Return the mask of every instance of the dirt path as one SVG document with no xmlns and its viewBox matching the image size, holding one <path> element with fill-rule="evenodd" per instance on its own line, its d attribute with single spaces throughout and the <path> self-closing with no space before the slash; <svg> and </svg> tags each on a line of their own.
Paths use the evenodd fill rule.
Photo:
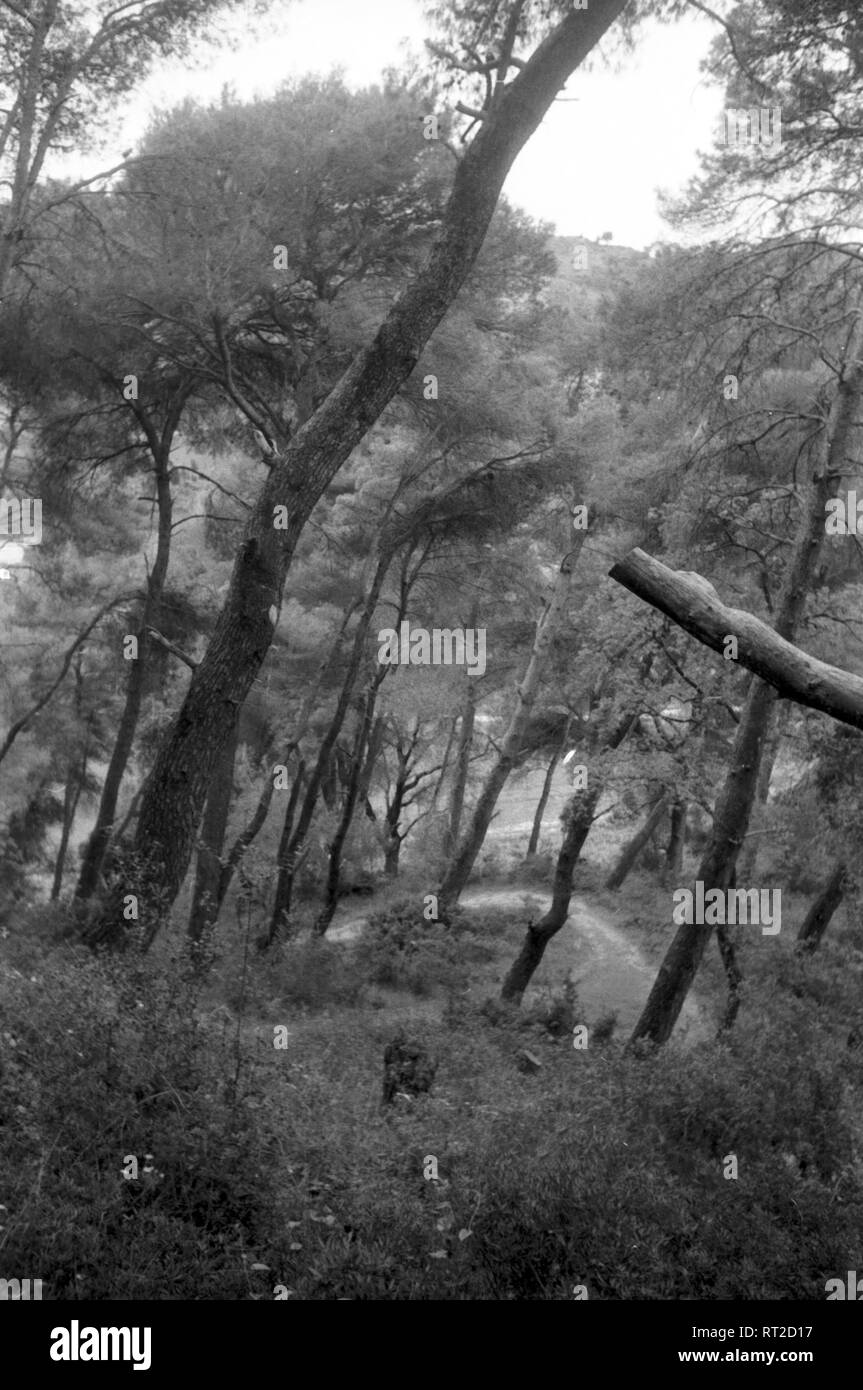
<svg viewBox="0 0 863 1390">
<path fill-rule="evenodd" d="M 635 943 L 618 926 L 608 912 L 574 894 L 567 923 L 551 944 L 548 955 L 554 955 L 554 977 L 561 980 L 570 969 L 589 1023 L 611 1009 L 618 1014 L 618 1036 L 628 1034 L 638 1019 L 656 974 Z M 550 895 L 544 892 L 506 887 L 478 887 L 465 890 L 460 901 L 466 909 L 516 908 L 524 911 L 525 919 L 541 915 L 550 905 Z M 710 1034 L 709 1023 L 697 1000 L 691 994 L 684 1007 L 675 1036 L 692 1042 Z M 337 916 L 327 936 L 332 941 L 348 941 L 356 938 L 365 926 L 366 916 L 357 916 L 354 908 L 353 915 Z"/>
</svg>

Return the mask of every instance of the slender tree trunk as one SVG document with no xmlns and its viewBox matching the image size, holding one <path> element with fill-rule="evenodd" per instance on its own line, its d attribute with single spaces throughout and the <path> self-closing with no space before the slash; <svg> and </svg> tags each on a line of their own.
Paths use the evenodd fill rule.
<svg viewBox="0 0 863 1390">
<path fill-rule="evenodd" d="M 621 852 L 617 862 L 606 879 L 605 888 L 615 890 L 621 887 L 643 849 L 651 838 L 667 810 L 669 793 L 663 790 L 640 829 L 630 840 Z"/>
<path fill-rule="evenodd" d="M 567 921 L 572 893 L 572 875 L 589 833 L 602 792 L 604 777 L 594 772 L 589 786 L 575 794 L 566 810 L 564 821 L 564 834 L 555 869 L 552 902 L 547 913 L 535 924 L 529 925 L 521 950 L 505 978 L 501 992 L 501 1000 L 519 1004 L 533 975 L 541 962 L 548 944 Z M 619 720 L 602 751 L 606 754 L 618 749 L 635 721 L 632 715 L 627 715 Z"/>
<path fill-rule="evenodd" d="M 324 904 L 314 924 L 314 936 L 323 936 L 332 921 L 338 902 L 343 851 L 361 792 L 365 765 L 376 758 L 378 750 L 373 750 L 372 728 L 377 692 L 387 668 L 383 668 L 381 674 L 376 678 L 366 696 L 363 716 L 359 724 L 352 761 L 352 770 L 339 823 L 329 847 L 327 879 Z M 364 758 L 364 752 L 368 746 L 371 758 Z"/>
<path fill-rule="evenodd" d="M 221 757 L 208 796 L 202 824 L 191 910 L 188 927 L 188 936 L 195 942 L 199 942 L 207 930 L 215 924 L 219 902 L 219 885 L 223 868 L 222 855 L 233 791 L 235 762 L 239 738 L 239 719 Z"/>
<path fill-rule="evenodd" d="M 538 845 L 545 813 L 553 782 L 555 772 L 568 740 L 572 720 L 570 717 L 566 723 L 560 745 L 553 755 L 547 767 L 540 796 L 536 808 L 527 850 L 528 859 L 537 853 Z"/>
<path fill-rule="evenodd" d="M 152 428 L 146 430 L 153 454 L 158 512 L 157 549 L 153 568 L 149 575 L 141 622 L 137 633 L 138 649 L 137 658 L 130 663 L 124 707 L 106 774 L 96 818 L 83 858 L 74 897 L 82 901 L 91 897 L 97 888 L 111 835 L 123 778 L 129 761 L 140 716 L 152 639 L 148 629 L 156 619 L 164 592 L 169 563 L 172 534 L 172 501 L 170 477 L 170 453 L 173 437 L 188 390 L 178 394 L 161 439 L 157 439 Z"/>
<path fill-rule="evenodd" d="M 845 894 L 847 866 L 844 862 L 838 862 L 827 883 L 814 900 L 799 930 L 795 948 L 798 953 L 807 954 L 814 953 L 819 947 L 830 921 L 841 903 Z"/>
<path fill-rule="evenodd" d="M 217 919 L 233 877 L 247 850 L 254 840 L 266 821 L 274 792 L 275 776 L 272 770 L 268 770 L 260 797 L 255 809 L 248 823 L 237 837 L 227 857 L 222 863 L 217 890 L 216 915 Z M 304 769 L 304 763 L 299 765 Z"/>
<path fill-rule="evenodd" d="M 249 821 L 237 838 L 222 865 L 218 883 L 215 922 L 220 912 L 232 880 L 245 854 L 266 822 L 272 801 L 275 787 L 275 771 L 271 768 L 265 778 L 259 801 Z M 345 610 L 338 633 L 326 657 L 320 666 L 316 679 L 309 687 L 287 746 L 279 763 L 287 768 L 293 753 L 299 754 L 299 747 L 307 731 L 312 711 L 319 699 L 324 680 L 339 651 L 344 632 L 358 605 L 353 603 Z M 305 761 L 301 759 L 294 784 L 298 796 L 305 775 L 306 767 Z M 289 807 L 291 826 L 296 805 L 296 796 L 293 807 Z"/>
<path fill-rule="evenodd" d="M 720 1023 L 717 1036 L 720 1037 L 732 1029 L 740 1007 L 743 976 L 737 957 L 737 943 L 740 937 L 740 928 L 733 928 L 726 924 L 719 924 L 717 928 L 717 942 L 728 985 L 728 991 L 725 1008 Z M 729 879 L 729 888 L 734 889 L 738 884 L 738 877 L 735 869 Z"/>
<path fill-rule="evenodd" d="M 665 853 L 665 860 L 663 874 L 664 887 L 678 880 L 682 872 L 687 810 L 687 804 L 685 800 L 678 798 L 671 805 L 669 837 Z"/>
<path fill-rule="evenodd" d="M 443 784 L 447 775 L 451 753 L 455 740 L 456 732 L 460 723 L 460 718 L 457 714 L 451 722 L 449 733 L 443 756 L 440 772 L 434 788 L 431 803 L 431 810 L 435 811 Z"/>
<path fill-rule="evenodd" d="M 64 792 L 64 807 L 61 834 L 55 866 L 50 900 L 55 901 L 59 898 L 62 888 L 63 874 L 69 841 L 86 772 L 88 750 L 85 748 L 80 767 L 70 765 L 67 776 Z"/>
<path fill-rule="evenodd" d="M 476 702 L 476 685 L 474 680 L 469 674 L 464 677 L 467 683 L 464 708 L 462 712 L 458 746 L 450 805 L 450 818 L 444 846 L 444 854 L 448 857 L 452 854 L 457 843 L 460 829 L 467 783 L 475 722 Z"/>
<path fill-rule="evenodd" d="M 265 941 L 266 946 L 271 945 L 280 933 L 288 929 L 294 878 L 299 867 L 301 846 L 293 844 L 292 836 L 294 819 L 305 776 L 305 763 L 301 762 L 294 781 L 286 809 L 277 857 L 277 878 L 276 891 L 269 929 Z"/>
<path fill-rule="evenodd" d="M 466 884 L 490 824 L 498 798 L 518 758 L 539 687 L 540 678 L 549 650 L 565 609 L 570 590 L 573 571 L 587 532 L 577 533 L 575 547 L 561 562 L 550 601 L 538 622 L 532 652 L 523 678 L 516 691 L 516 703 L 498 755 L 488 775 L 460 844 L 438 890 L 439 905 L 443 913 L 456 903 Z"/>
<path fill-rule="evenodd" d="M 406 766 L 400 763 L 398 767 L 397 776 L 392 798 L 387 806 L 385 822 L 385 845 L 384 872 L 386 877 L 395 879 L 398 875 L 401 840 L 398 834 L 398 827 L 406 791 L 407 771 Z"/>
<path fill-rule="evenodd" d="M 595 0 L 589 10 L 567 13 L 511 80 L 499 88 L 477 134 L 458 163 L 439 232 L 425 265 L 397 298 L 368 347 L 360 352 L 318 409 L 276 455 L 248 522 L 225 601 L 203 660 L 194 673 L 185 700 L 159 750 L 142 803 L 135 844 L 139 865 L 122 886 L 138 888 L 141 914 L 156 916 L 156 930 L 185 876 L 212 773 L 237 715 L 268 653 L 293 552 L 313 508 L 333 478 L 417 366 L 425 346 L 461 290 L 479 254 L 510 168 L 564 85 L 626 7 L 627 0 Z M 118 891 L 108 896 L 87 940 L 122 945 L 122 899 Z M 274 528 L 275 509 L 287 506 L 288 530 Z"/>
<path fill-rule="evenodd" d="M 291 826 L 286 819 L 280 842 L 277 886 L 268 939 L 273 940 L 286 923 L 292 897 L 293 879 L 297 867 L 298 857 L 311 825 L 320 791 L 338 737 L 343 725 L 361 666 L 369 629 L 392 557 L 388 549 L 378 560 L 371 586 L 354 637 L 351 653 L 334 715 L 319 749 L 317 758 L 307 785 L 299 818 L 295 828 L 293 824 L 294 808 L 289 806 Z"/>
<path fill-rule="evenodd" d="M 845 355 L 845 365 L 831 408 L 777 610 L 775 632 L 789 643 L 801 618 L 825 535 L 825 510 L 828 499 L 836 495 L 853 453 L 851 446 L 863 383 L 863 363 L 859 359 L 863 342 L 863 316 L 858 312 Z M 756 795 L 761 757 L 776 702 L 776 690 L 759 679 L 752 680 L 742 711 L 726 779 L 717 800 L 711 837 L 695 878 L 703 882 L 705 891 L 728 888 Z M 680 925 L 664 959 L 628 1046 L 644 1039 L 660 1045 L 670 1037 L 712 932 L 711 925 Z"/>
<path fill-rule="evenodd" d="M 759 773 L 752 819 L 756 819 L 767 804 L 774 765 L 781 745 L 783 730 L 789 707 L 786 703 L 779 703 L 774 716 L 773 729 L 766 748 Z M 748 834 L 741 849 L 737 864 L 737 879 L 743 886 L 753 880 L 758 850 L 758 835 Z"/>
</svg>

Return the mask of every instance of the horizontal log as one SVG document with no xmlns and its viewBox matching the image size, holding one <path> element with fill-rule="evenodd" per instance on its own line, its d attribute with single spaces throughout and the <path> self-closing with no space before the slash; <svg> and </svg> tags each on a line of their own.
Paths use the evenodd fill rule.
<svg viewBox="0 0 863 1390">
<path fill-rule="evenodd" d="M 704 645 L 723 653 L 728 635 L 737 638 L 737 662 L 768 682 L 784 697 L 825 713 L 854 728 L 863 729 L 863 678 L 813 658 L 776 634 L 772 628 L 746 611 L 724 606 L 710 583 L 697 573 L 672 570 L 636 547 L 610 569 L 610 577 L 665 614 Z"/>
</svg>

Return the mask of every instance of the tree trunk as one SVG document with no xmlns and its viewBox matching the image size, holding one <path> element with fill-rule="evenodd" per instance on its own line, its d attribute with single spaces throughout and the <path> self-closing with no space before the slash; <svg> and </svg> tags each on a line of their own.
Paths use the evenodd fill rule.
<svg viewBox="0 0 863 1390">
<path fill-rule="evenodd" d="M 300 862 L 300 845 L 294 845 L 292 837 L 293 823 L 305 774 L 305 763 L 301 761 L 291 791 L 285 814 L 277 857 L 277 877 L 276 892 L 266 944 L 271 945 L 278 935 L 288 927 L 294 877 Z"/>
<path fill-rule="evenodd" d="M 267 478 L 250 515 L 226 598 L 205 656 L 194 673 L 185 700 L 159 750 L 142 804 L 135 843 L 141 868 L 130 874 L 123 886 L 127 893 L 134 878 L 143 915 L 155 915 L 157 927 L 184 879 L 213 769 L 226 743 L 234 721 L 268 653 L 293 552 L 313 508 L 333 478 L 417 366 L 423 350 L 465 282 L 479 254 L 509 169 L 564 85 L 625 8 L 628 0 L 595 0 L 589 10 L 567 13 L 490 105 L 478 133 L 456 166 L 452 190 L 427 262 L 394 303 L 368 347 L 360 353 L 311 418 L 276 452 Z M 122 944 L 122 898 L 110 894 L 88 937 L 92 943 Z M 287 507 L 288 529 L 275 529 L 276 508 Z"/>
<path fill-rule="evenodd" d="M 458 841 L 467 784 L 475 721 L 476 703 L 476 682 L 470 675 L 466 675 L 467 688 L 464 708 L 462 712 L 455 768 L 455 774 L 450 803 L 450 819 L 444 845 L 444 854 L 447 859 L 451 856 Z"/>
<path fill-rule="evenodd" d="M 90 898 L 97 888 L 112 831 L 122 782 L 130 757 L 140 715 L 152 639 L 148 629 L 156 619 L 164 592 L 169 562 L 172 536 L 172 500 L 170 478 L 170 451 L 174 433 L 188 391 L 184 391 L 173 404 L 162 438 L 156 439 L 151 427 L 147 432 L 153 454 L 158 512 L 157 549 L 154 565 L 149 574 L 141 622 L 137 633 L 138 649 L 137 658 L 130 663 L 124 706 L 106 774 L 96 818 L 82 861 L 74 898 L 81 901 Z"/>
<path fill-rule="evenodd" d="M 538 620 L 532 652 L 523 678 L 516 691 L 516 703 L 498 755 L 487 777 L 471 818 L 454 858 L 438 890 L 439 903 L 443 912 L 456 903 L 467 882 L 491 821 L 497 801 L 509 775 L 516 764 L 539 687 L 540 676 L 553 639 L 562 617 L 570 591 L 572 574 L 587 533 L 582 532 L 577 534 L 575 547 L 561 563 L 548 606 Z"/>
<path fill-rule="evenodd" d="M 616 890 L 622 885 L 635 863 L 639 855 L 650 839 L 665 814 L 668 805 L 669 793 L 663 790 L 642 826 L 623 849 L 617 862 L 606 879 L 605 888 Z"/>
<path fill-rule="evenodd" d="M 294 807 L 289 805 L 290 825 L 286 816 L 279 847 L 277 888 L 269 932 L 269 941 L 273 940 L 286 923 L 292 897 L 293 881 L 302 847 L 311 825 L 321 787 L 330 764 L 332 754 L 346 717 L 361 665 L 369 629 L 392 557 L 388 549 L 379 557 L 373 578 L 355 634 L 345 675 L 334 715 L 323 739 L 306 790 L 297 825 L 293 827 Z"/>
<path fill-rule="evenodd" d="M 565 832 L 556 863 L 552 902 L 546 914 L 535 924 L 529 926 L 521 949 L 506 976 L 501 989 L 501 999 L 507 1002 L 520 1003 L 529 982 L 541 962 L 548 944 L 564 925 L 567 920 L 572 891 L 572 874 L 590 830 L 602 787 L 598 783 L 593 790 L 576 793 L 567 812 Z"/>
<path fill-rule="evenodd" d="M 555 868 L 552 902 L 547 913 L 535 924 L 529 925 L 521 950 L 505 978 L 501 992 L 501 999 L 507 1002 L 519 1003 L 550 942 L 567 921 L 572 892 L 572 875 L 590 830 L 603 787 L 603 778 L 596 774 L 593 779 L 593 785 L 576 793 L 566 811 L 563 838 Z M 617 724 L 604 746 L 602 752 L 612 752 L 620 746 L 633 724 L 633 716 L 625 715 Z"/>
<path fill-rule="evenodd" d="M 781 743 L 788 705 L 781 702 L 775 712 L 772 732 L 762 759 L 756 791 L 753 819 L 765 808 L 768 800 L 773 770 Z M 750 833 L 746 838 L 741 849 L 737 864 L 737 880 L 744 886 L 753 880 L 758 852 L 758 835 Z"/>
<path fill-rule="evenodd" d="M 858 361 L 863 343 L 863 316 L 858 314 L 850 336 L 843 372 L 833 400 L 777 610 L 775 632 L 758 623 L 772 643 L 779 643 L 796 653 L 789 640 L 799 623 L 824 539 L 826 501 L 836 495 L 852 454 L 850 446 L 863 383 L 863 361 Z M 773 687 L 755 679 L 747 692 L 735 739 L 729 770 L 717 801 L 711 837 L 697 873 L 706 893 L 711 888 L 728 889 L 756 794 L 762 752 L 777 699 Z M 627 1046 L 631 1047 L 642 1038 L 661 1046 L 670 1037 L 704 952 L 713 927 L 698 924 L 680 926 L 664 958 L 642 1014 Z M 715 607 L 699 581 L 691 585 L 702 603 Z M 737 610 L 723 610 L 748 624 L 758 621 Z M 724 633 L 735 632 L 735 626 L 727 626 Z"/>
<path fill-rule="evenodd" d="M 372 736 L 372 723 L 377 693 L 388 668 L 382 668 L 380 674 L 376 676 L 364 702 L 364 712 L 359 724 L 352 761 L 352 770 L 339 823 L 329 847 L 328 871 L 324 905 L 314 924 L 314 936 L 323 936 L 332 921 L 338 902 L 342 856 L 347 837 L 360 796 L 365 775 L 364 768 L 375 761 L 379 750 L 380 732 L 377 737 L 378 747 L 374 747 L 375 740 Z M 364 751 L 368 747 L 369 756 L 364 758 Z M 378 728 L 382 731 L 382 721 L 378 721 Z"/>
<path fill-rule="evenodd" d="M 663 882 L 664 886 L 677 881 L 682 872 L 687 810 L 687 801 L 677 798 L 671 806 L 669 838 L 665 853 L 665 861 L 663 873 Z"/>
<path fill-rule="evenodd" d="M 456 732 L 460 723 L 460 718 L 457 714 L 451 721 L 449 733 L 438 778 L 436 782 L 431 802 L 431 811 L 435 810 L 443 784 L 447 775 L 450 757 L 455 740 Z"/>
<path fill-rule="evenodd" d="M 215 924 L 219 905 L 219 886 L 223 868 L 222 855 L 233 791 L 235 762 L 239 738 L 239 719 L 218 763 L 208 796 L 202 824 L 191 910 L 188 926 L 188 934 L 192 941 L 199 942 L 206 931 Z"/>
<path fill-rule="evenodd" d="M 88 751 L 85 747 L 80 767 L 69 766 L 64 792 L 63 820 L 50 897 L 51 902 L 59 899 L 62 887 L 63 875 L 69 840 L 79 801 L 88 758 Z"/>
<path fill-rule="evenodd" d="M 265 778 L 259 801 L 251 818 L 234 843 L 230 852 L 222 864 L 218 883 L 215 922 L 221 909 L 234 875 L 246 852 L 266 822 L 275 789 L 275 772 L 271 770 Z M 299 746 L 306 733 L 312 712 L 319 697 L 324 680 L 339 651 L 344 632 L 358 604 L 352 604 L 345 610 L 338 633 L 326 657 L 320 666 L 316 679 L 309 687 L 297 718 L 297 722 L 283 755 L 277 764 L 287 767 L 293 753 L 299 753 Z M 305 761 L 301 759 L 295 781 L 298 795 L 306 770 Z M 296 803 L 295 798 L 288 825 L 292 824 Z"/>
<path fill-rule="evenodd" d="M 827 883 L 814 900 L 799 930 L 795 948 L 799 954 L 813 954 L 819 947 L 825 932 L 833 916 L 843 899 L 846 888 L 846 876 L 847 868 L 844 862 L 839 862 L 835 867 Z"/>
<path fill-rule="evenodd" d="M 570 717 L 567 721 L 562 737 L 560 745 L 553 755 L 547 767 L 540 796 L 536 808 L 527 850 L 527 858 L 536 854 L 541 833 L 543 819 L 553 782 L 555 772 L 568 740 L 572 721 Z"/>
</svg>

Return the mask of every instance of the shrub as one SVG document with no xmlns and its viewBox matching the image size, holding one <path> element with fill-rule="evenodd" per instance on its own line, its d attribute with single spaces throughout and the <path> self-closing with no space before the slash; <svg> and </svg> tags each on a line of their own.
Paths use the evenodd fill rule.
<svg viewBox="0 0 863 1390">
<path fill-rule="evenodd" d="M 151 963 L 132 956 L 105 961 L 57 950 L 36 976 L 7 978 L 3 1035 L 0 1041 L 0 1168 L 3 1173 L 3 1265 L 43 1279 L 46 1297 L 56 1299 L 217 1299 L 249 1296 L 244 1256 L 266 1237 L 276 1200 L 268 1155 L 269 1139 L 261 1127 L 248 1068 L 238 1066 L 233 1041 L 198 1021 L 195 1014 L 197 986 L 192 970 L 175 962 L 172 975 L 154 974 Z M 129 1156 L 138 1160 L 138 1178 L 125 1179 Z"/>
</svg>

